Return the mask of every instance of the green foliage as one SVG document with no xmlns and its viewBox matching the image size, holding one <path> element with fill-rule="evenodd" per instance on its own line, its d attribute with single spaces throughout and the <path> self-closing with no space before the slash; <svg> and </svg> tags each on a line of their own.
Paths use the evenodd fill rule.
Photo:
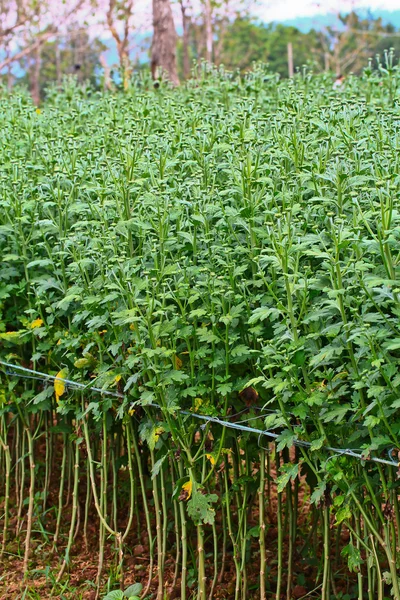
<svg viewBox="0 0 400 600">
<path fill-rule="evenodd" d="M 143 585 L 139 583 L 135 583 L 127 588 L 123 591 L 121 590 L 115 590 L 108 593 L 102 600 L 117 600 L 121 599 L 122 600 L 126 598 L 130 598 L 132 600 L 139 600 Z"/>
<path fill-rule="evenodd" d="M 212 507 L 212 503 L 215 503 L 218 499 L 217 495 L 213 494 L 205 494 L 200 491 L 193 490 L 192 498 L 188 501 L 188 505 L 187 507 L 189 516 L 192 518 L 195 524 L 203 523 L 212 525 L 214 523 L 215 515 L 215 511 Z"/>
<path fill-rule="evenodd" d="M 223 38 L 222 51 L 220 60 L 227 68 L 244 70 L 250 68 L 254 62 L 267 62 L 272 72 L 279 73 L 283 78 L 288 76 L 288 68 L 287 45 L 290 41 L 293 47 L 294 67 L 300 69 L 306 64 L 314 63 L 317 70 L 321 71 L 323 67 L 323 52 L 319 34 L 313 30 L 308 33 L 303 33 L 295 27 L 278 24 L 271 24 L 267 25 L 255 22 L 251 19 L 239 17 L 229 26 Z"/>
<path fill-rule="evenodd" d="M 363 562 L 361 555 L 360 550 L 351 542 L 343 548 L 341 552 L 343 556 L 347 557 L 349 570 L 355 572 L 359 571 L 361 566 Z"/>
<path fill-rule="evenodd" d="M 41 423 L 55 423 L 47 417 L 51 408 L 62 432 L 84 460 L 93 443 L 94 486 L 99 478 L 106 494 L 116 491 L 100 478 L 110 474 L 117 480 L 119 467 L 128 467 L 133 499 L 138 489 L 165 513 L 157 533 L 167 539 L 167 529 L 162 529 L 175 509 L 182 524 L 187 514 L 199 530 L 219 522 L 215 514 L 234 502 L 232 540 L 241 544 L 239 565 L 245 564 L 251 536 L 246 528 L 250 505 L 260 496 L 260 446 L 263 438 L 249 428 L 275 430 L 279 463 L 278 491 L 303 485 L 304 476 L 310 488 L 316 515 L 320 508 L 328 531 L 329 510 L 336 516 L 336 524 L 349 525 L 354 511 L 363 509 L 371 524 L 385 523 L 382 506 L 391 515 L 389 484 L 398 485 L 388 476 L 385 490 L 380 478 L 385 467 L 332 455 L 332 448 L 361 451 L 365 459 L 386 455 L 400 446 L 399 273 L 400 212 L 397 201 L 399 191 L 398 122 L 399 73 L 391 54 L 384 67 L 367 67 L 361 79 L 350 77 L 341 90 L 333 89 L 329 75 L 297 74 L 292 81 L 283 83 L 261 65 L 243 78 L 203 65 L 197 79 L 178 89 L 147 90 L 145 78 L 136 81 L 126 94 L 102 94 L 69 82 L 63 93 L 51 95 L 40 114 L 24 94 L 0 97 L 0 357 L 54 376 L 68 371 L 68 378 L 86 387 L 78 393 L 67 385 L 53 395 L 42 382 L 6 372 L 0 381 L 2 428 L 21 418 L 41 437 Z M 357 570 L 359 550 L 349 544 L 345 553 L 351 570 Z M 217 418 L 250 427 L 240 432 L 224 429 Z M 193 414 L 215 416 L 211 424 L 193 418 Z M 118 519 L 102 499 L 110 524 Z M 109 455 L 122 451 L 116 471 Z M 390 553 L 391 543 L 378 551 Z"/>
<path fill-rule="evenodd" d="M 384 24 L 381 18 L 366 17 L 356 11 L 345 14 L 339 14 L 332 25 L 323 28 L 318 26 L 305 33 L 296 27 L 277 23 L 263 23 L 246 14 L 238 15 L 233 21 L 217 23 L 215 29 L 214 60 L 217 64 L 233 70 L 247 71 L 253 67 L 254 63 L 268 63 L 271 73 L 276 73 L 283 77 L 288 77 L 288 43 L 292 43 L 294 66 L 295 70 L 302 70 L 305 64 L 312 68 L 314 72 L 321 72 L 327 68 L 333 72 L 345 74 L 353 73 L 361 74 L 367 62 L 371 57 L 380 56 L 380 61 L 384 62 L 385 53 L 392 47 L 398 56 L 400 52 L 400 39 L 395 27 L 390 24 Z M 204 59 L 204 47 L 202 43 L 205 33 L 202 25 L 193 24 L 190 31 L 191 37 L 189 51 L 191 59 Z M 180 42 L 178 49 L 179 59 L 182 51 Z"/>
<path fill-rule="evenodd" d="M 143 93 L 137 86 L 128 95 L 84 97 L 85 89 L 73 86 L 51 100 L 38 115 L 24 96 L 2 99 L 2 193 L 4 197 L 0 235 L 3 359 L 12 351 L 54 374 L 65 364 L 74 380 L 110 390 L 126 390 L 124 399 L 112 402 L 121 417 L 130 405 L 162 406 L 164 422 L 142 421 L 141 438 L 154 450 L 161 436 L 171 435 L 178 444 L 181 426 L 175 412 L 180 409 L 225 415 L 225 399 L 240 409 L 239 391 L 253 378 L 260 393 L 259 403 L 274 409 L 265 424 L 279 429 L 278 449 L 290 448 L 297 439 L 310 439 L 303 420 L 311 419 L 317 432 L 323 425 L 331 446 L 362 445 L 365 451 L 398 442 L 398 391 L 397 265 L 394 253 L 400 221 L 393 201 L 399 184 L 392 168 L 394 148 L 390 131 L 397 126 L 391 104 L 399 79 L 388 63 L 387 73 L 367 71 L 362 80 L 350 80 L 339 96 L 327 77 L 298 76 L 291 85 L 279 84 L 260 68 L 243 79 L 209 73 L 205 80 L 173 92 Z M 323 451 L 326 435 L 316 434 L 310 440 L 314 454 Z M 59 410 L 68 410 L 68 394 L 60 397 Z M 20 329 L 36 319 L 40 327 Z"/>
</svg>

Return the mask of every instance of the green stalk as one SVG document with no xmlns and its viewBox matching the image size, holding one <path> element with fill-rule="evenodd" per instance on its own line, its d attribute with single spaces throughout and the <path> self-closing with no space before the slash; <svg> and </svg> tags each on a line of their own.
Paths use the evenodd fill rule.
<svg viewBox="0 0 400 600">
<path fill-rule="evenodd" d="M 66 568 L 70 562 L 70 553 L 74 537 L 75 526 L 77 514 L 78 506 L 78 496 L 79 474 L 79 444 L 77 439 L 75 442 L 75 458 L 74 469 L 73 486 L 72 505 L 72 509 L 70 525 L 67 545 L 64 556 L 63 562 L 57 577 L 56 582 L 59 583 Z"/>
<path fill-rule="evenodd" d="M 187 524 L 186 520 L 185 509 L 182 502 L 180 502 L 179 506 L 181 525 L 181 533 L 182 555 L 181 582 L 181 600 L 186 600 L 187 580 L 187 556 L 188 552 L 187 537 Z M 183 470 L 182 461 L 179 460 L 178 465 L 180 479 L 183 477 Z"/>
<path fill-rule="evenodd" d="M 5 458 L 5 484 L 4 507 L 4 512 L 3 535 L 2 544 L 0 553 L 0 557 L 3 557 L 6 547 L 8 534 L 9 520 L 10 485 L 11 461 L 10 447 L 7 443 L 7 431 L 5 428 L 5 434 L 4 438 L 0 433 L 0 444 L 3 449 L 4 454 Z"/>
<path fill-rule="evenodd" d="M 154 544 L 153 543 L 153 537 L 151 527 L 150 515 L 147 501 L 146 490 L 138 444 L 133 430 L 132 421 L 130 420 L 128 424 L 131 431 L 131 435 L 138 471 L 143 503 L 143 508 L 145 513 L 145 517 L 150 549 L 150 560 L 148 581 L 146 587 L 143 592 L 143 595 L 146 596 L 150 588 L 152 577 L 154 556 L 153 551 Z"/>
<path fill-rule="evenodd" d="M 330 542 L 329 519 L 329 510 L 326 506 L 323 509 L 323 573 L 323 577 L 321 593 L 321 600 L 330 600 L 330 592 L 329 588 L 330 578 Z"/>
<path fill-rule="evenodd" d="M 154 505 L 156 522 L 157 557 L 158 584 L 157 595 L 157 600 L 163 600 L 164 594 L 164 574 L 163 567 L 164 563 L 163 548 L 163 541 L 161 511 L 161 507 L 159 499 L 159 494 L 157 481 L 157 477 L 153 477 L 152 480 Z M 154 450 L 150 451 L 152 469 L 154 467 L 155 462 L 154 457 Z"/>
<path fill-rule="evenodd" d="M 198 563 L 198 587 L 197 600 L 206 600 L 206 585 L 205 562 L 204 539 L 203 525 L 198 523 L 197 528 L 197 541 Z"/>
<path fill-rule="evenodd" d="M 259 496 L 259 525 L 260 531 L 259 536 L 260 558 L 260 600 L 266 600 L 266 558 L 265 535 L 265 504 L 264 500 L 265 490 L 265 452 L 264 448 L 260 448 L 260 482 L 258 494 Z"/>
<path fill-rule="evenodd" d="M 283 571 L 283 533 L 282 510 L 282 493 L 277 492 L 277 522 L 278 538 L 277 557 L 278 561 L 277 574 L 276 595 L 275 596 L 276 600 L 280 600 L 281 596 L 282 579 Z M 279 452 L 276 452 L 276 470 L 278 474 L 280 467 L 280 456 Z"/>
<path fill-rule="evenodd" d="M 62 456 L 61 466 L 60 481 L 58 499 L 58 506 L 56 528 L 54 537 L 53 542 L 53 553 L 56 549 L 57 545 L 60 531 L 60 527 L 62 516 L 63 502 L 63 498 L 65 478 L 66 463 L 67 453 L 66 449 L 67 443 L 67 434 L 63 433 Z"/>
</svg>

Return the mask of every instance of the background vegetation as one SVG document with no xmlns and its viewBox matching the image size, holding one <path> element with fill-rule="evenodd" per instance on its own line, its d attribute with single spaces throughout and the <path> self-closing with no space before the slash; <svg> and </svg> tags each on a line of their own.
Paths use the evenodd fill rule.
<svg viewBox="0 0 400 600">
<path fill-rule="evenodd" d="M 263 23 L 253 18 L 254 6 L 246 0 L 217 1 L 204 0 L 198 4 L 183 0 L 173 4 L 173 16 L 168 0 L 155 0 L 155 6 L 167 11 L 168 27 L 157 28 L 158 14 L 140 14 L 132 1 L 108 0 L 75 0 L 64 3 L 29 0 L 1 0 L 0 5 L 0 78 L 8 89 L 21 82 L 28 87 L 36 104 L 44 98 L 46 89 L 56 82 L 59 87 L 64 75 L 75 74 L 80 82 L 89 81 L 98 89 L 111 89 L 116 85 L 126 86 L 132 72 L 151 69 L 154 79 L 161 77 L 161 70 L 176 84 L 189 78 L 194 65 L 200 65 L 203 60 L 228 69 L 246 72 L 257 62 L 268 63 L 271 71 L 285 77 L 306 65 L 317 73 L 330 71 L 336 75 L 360 74 L 370 58 L 375 59 L 377 53 L 383 61 L 384 50 L 392 48 L 397 54 L 400 50 L 400 33 L 395 26 L 366 12 L 349 11 L 343 14 L 331 15 L 331 19 L 306 32 L 294 26 L 272 23 Z M 288 65 L 288 44 L 292 49 L 293 60 Z"/>
<path fill-rule="evenodd" d="M 81 548 L 97 561 L 96 594 L 105 589 L 118 599 L 129 584 L 140 583 L 143 596 L 191 598 L 300 598 L 314 593 L 319 598 L 400 600 L 399 581 L 399 326 L 399 70 L 392 52 L 364 69 L 360 78 L 350 76 L 341 88 L 333 90 L 331 74 L 312 75 L 307 69 L 284 82 L 261 65 L 244 77 L 202 64 L 186 84 L 176 89 L 163 83 L 156 89 L 146 73 L 130 80 L 126 90 L 103 93 L 69 78 L 50 90 L 42 110 L 24 92 L 2 93 L 0 116 L 1 153 L 0 268 L 1 319 L 0 462 L 3 577 L 7 585 L 22 570 L 27 586 L 37 569 L 46 574 L 46 593 L 61 597 L 83 559 L 73 554 Z"/>
</svg>

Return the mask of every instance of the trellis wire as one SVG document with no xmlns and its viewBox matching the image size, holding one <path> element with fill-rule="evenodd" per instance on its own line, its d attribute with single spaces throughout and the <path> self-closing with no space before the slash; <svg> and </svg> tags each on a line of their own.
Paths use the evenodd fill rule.
<svg viewBox="0 0 400 600">
<path fill-rule="evenodd" d="M 50 381 L 61 380 L 68 386 L 72 388 L 97 392 L 104 395 L 120 398 L 126 398 L 124 394 L 101 389 L 90 385 L 86 385 L 75 381 L 46 374 L 35 370 L 5 362 L 0 360 L 0 364 L 8 368 L 32 374 L 23 377 L 36 379 L 44 381 L 48 380 Z M 214 423 L 224 427 L 258 435 L 259 439 L 263 436 L 276 440 L 280 434 L 267 430 L 261 430 L 241 424 L 244 422 L 235 423 L 223 420 L 218 418 L 183 410 L 177 411 L 183 415 L 192 417 L 207 423 Z M 342 449 L 328 446 L 322 446 L 323 449 L 339 456 L 343 455 L 358 459 L 361 463 L 368 462 L 373 462 L 393 466 L 400 466 L 400 463 L 393 460 L 392 455 L 394 448 L 386 449 L 390 460 L 382 459 L 378 457 L 370 456 L 366 457 L 350 448 L 346 448 Z M 312 443 L 295 439 L 292 444 L 299 447 L 310 448 Z M 161 407 L 156 403 L 150 403 L 146 405 L 161 410 Z M 21 376 L 18 372 L 6 371 L 6 374 L 13 376 Z"/>
</svg>

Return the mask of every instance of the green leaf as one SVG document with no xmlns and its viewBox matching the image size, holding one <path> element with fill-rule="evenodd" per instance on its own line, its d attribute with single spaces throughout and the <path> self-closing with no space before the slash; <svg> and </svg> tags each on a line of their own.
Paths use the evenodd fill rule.
<svg viewBox="0 0 400 600">
<path fill-rule="evenodd" d="M 347 504 L 345 505 L 340 507 L 338 511 L 336 513 L 336 524 L 338 525 L 345 520 L 350 520 L 352 516 L 352 513 L 349 505 Z"/>
<path fill-rule="evenodd" d="M 32 399 L 34 404 L 38 404 L 42 402 L 53 395 L 53 389 L 50 385 Z"/>
<path fill-rule="evenodd" d="M 298 437 L 289 430 L 285 430 L 276 438 L 276 442 L 278 442 L 277 447 L 277 451 L 279 452 L 285 448 L 291 448 L 294 444 L 294 443 L 297 438 Z"/>
<path fill-rule="evenodd" d="M 315 451 L 320 449 L 323 446 L 326 439 L 325 436 L 323 436 L 311 442 L 311 448 L 310 446 L 311 451 Z"/>
<path fill-rule="evenodd" d="M 79 358 L 81 359 L 77 359 L 74 363 L 74 366 L 79 369 L 82 369 L 91 365 L 93 361 L 90 360 L 86 358 Z"/>
<path fill-rule="evenodd" d="M 104 600 L 123 600 L 125 596 L 124 597 L 124 593 L 120 590 L 116 590 L 109 592 L 104 598 Z"/>
<path fill-rule="evenodd" d="M 165 378 L 171 380 L 169 381 L 177 382 L 181 382 L 189 378 L 187 374 L 182 371 L 176 370 L 172 370 L 165 374 Z"/>
<path fill-rule="evenodd" d="M 232 384 L 228 383 L 223 383 L 219 385 L 216 387 L 217 391 L 221 396 L 226 396 L 231 393 L 232 389 Z"/>
<path fill-rule="evenodd" d="M 140 436 L 142 440 L 146 441 L 150 449 L 150 450 L 154 450 L 156 444 L 160 436 L 160 432 L 161 424 L 157 425 L 147 421 L 142 423 L 140 427 Z"/>
<path fill-rule="evenodd" d="M 193 520 L 195 524 L 203 523 L 213 525 L 215 518 L 215 509 L 210 505 L 218 500 L 218 496 L 215 494 L 203 494 L 193 488 L 192 496 L 187 505 L 188 514 Z"/>
<path fill-rule="evenodd" d="M 314 489 L 311 495 L 310 501 L 312 505 L 313 504 L 319 505 L 321 502 L 324 496 L 326 489 L 326 482 L 322 481 L 318 483 L 318 484 Z"/>
<path fill-rule="evenodd" d="M 348 404 L 343 404 L 345 405 L 335 407 L 321 414 L 321 419 L 322 417 L 323 422 L 327 423 L 333 421 L 337 424 L 340 424 L 343 420 L 348 411 L 351 410 L 351 406 Z"/>
<path fill-rule="evenodd" d="M 132 598 L 135 596 L 140 596 L 141 593 L 143 588 L 142 584 L 138 582 L 128 587 L 124 592 L 124 596 L 129 597 L 127 598 Z"/>
<path fill-rule="evenodd" d="M 272 430 L 286 425 L 286 421 L 284 417 L 279 413 L 270 413 L 264 420 L 264 422 L 266 430 Z"/>
<path fill-rule="evenodd" d="M 364 561 L 362 560 L 360 550 L 356 547 L 355 547 L 351 541 L 349 544 L 342 549 L 341 554 L 342 556 L 347 557 L 348 565 L 350 572 L 359 572 L 360 568 Z"/>
<path fill-rule="evenodd" d="M 299 463 L 295 464 L 289 464 L 282 465 L 281 470 L 281 475 L 277 479 L 277 484 L 278 493 L 283 492 L 290 480 L 294 481 L 299 473 Z"/>
<path fill-rule="evenodd" d="M 325 365 L 331 363 L 335 357 L 339 356 L 343 352 L 343 348 L 339 347 L 328 346 L 324 348 L 318 353 L 310 360 L 310 366 L 316 366 Z"/>
<path fill-rule="evenodd" d="M 396 350 L 400 349 L 400 338 L 396 338 L 386 344 L 384 344 L 384 347 L 388 350 Z"/>
<path fill-rule="evenodd" d="M 151 479 L 154 479 L 160 472 L 162 466 L 164 462 L 168 456 L 168 453 L 156 461 L 152 469 L 151 474 Z"/>
<path fill-rule="evenodd" d="M 271 317 L 271 320 L 276 320 L 281 314 L 279 310 L 273 307 L 260 307 L 255 309 L 252 314 L 248 321 L 248 324 L 253 324 L 264 320 Z"/>
</svg>

